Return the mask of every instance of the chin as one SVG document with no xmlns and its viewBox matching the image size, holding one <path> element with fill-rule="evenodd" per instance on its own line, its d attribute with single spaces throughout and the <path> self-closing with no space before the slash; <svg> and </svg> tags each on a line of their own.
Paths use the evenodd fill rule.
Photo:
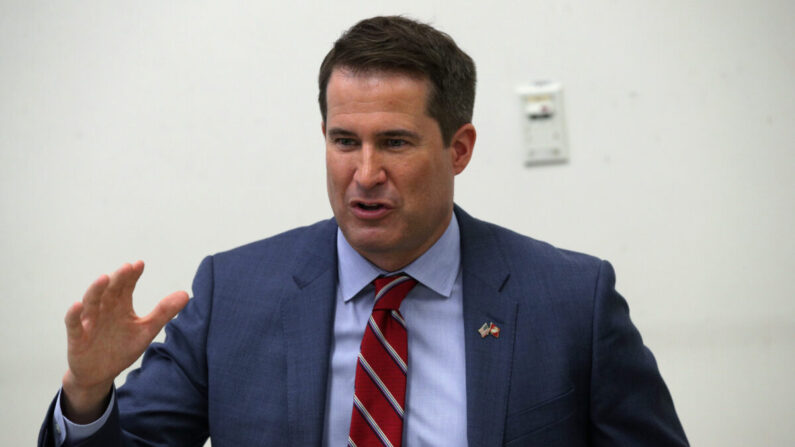
<svg viewBox="0 0 795 447">
<path fill-rule="evenodd" d="M 355 231 L 349 236 L 351 237 L 345 236 L 349 244 L 358 251 L 377 252 L 388 251 L 391 247 L 390 243 L 386 242 L 384 237 L 379 237 L 379 235 L 374 233 L 364 234 Z"/>
<path fill-rule="evenodd" d="M 351 246 L 359 252 L 380 253 L 393 250 L 395 246 L 393 233 L 380 228 L 358 228 L 347 231 L 343 230 L 346 239 Z"/>
</svg>

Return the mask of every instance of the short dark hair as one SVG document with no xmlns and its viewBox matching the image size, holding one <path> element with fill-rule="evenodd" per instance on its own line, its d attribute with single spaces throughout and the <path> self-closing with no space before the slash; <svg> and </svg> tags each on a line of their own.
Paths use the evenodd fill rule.
<svg viewBox="0 0 795 447">
<path fill-rule="evenodd" d="M 460 49 L 449 35 L 430 26 L 401 16 L 381 16 L 362 20 L 341 35 L 322 62 L 319 73 L 319 103 L 323 122 L 327 117 L 327 88 L 330 77 L 334 69 L 343 68 L 358 72 L 378 71 L 403 73 L 428 79 L 430 86 L 427 108 L 428 115 L 437 121 L 446 147 L 450 144 L 453 134 L 463 125 L 471 122 L 474 104 L 476 77 L 475 65 L 472 59 Z"/>
</svg>

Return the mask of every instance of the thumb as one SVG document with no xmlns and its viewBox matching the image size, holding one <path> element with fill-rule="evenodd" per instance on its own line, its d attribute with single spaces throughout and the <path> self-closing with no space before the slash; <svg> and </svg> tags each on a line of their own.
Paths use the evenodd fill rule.
<svg viewBox="0 0 795 447">
<path fill-rule="evenodd" d="M 155 307 L 144 319 L 148 321 L 150 328 L 155 334 L 160 331 L 163 327 L 183 309 L 189 300 L 188 294 L 184 291 L 177 291 L 163 298 Z"/>
</svg>

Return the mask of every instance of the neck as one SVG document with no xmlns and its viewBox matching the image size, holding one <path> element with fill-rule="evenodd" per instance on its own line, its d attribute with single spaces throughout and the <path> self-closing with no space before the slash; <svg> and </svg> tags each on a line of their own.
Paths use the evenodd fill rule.
<svg viewBox="0 0 795 447">
<path fill-rule="evenodd" d="M 453 214 L 452 209 L 449 214 L 444 218 L 444 224 L 439 226 L 435 232 L 423 244 L 410 250 L 394 250 L 379 252 L 364 251 L 354 247 L 354 248 L 360 255 L 379 268 L 387 272 L 396 272 L 403 269 L 421 256 L 426 252 L 438 241 L 448 228 Z"/>
</svg>

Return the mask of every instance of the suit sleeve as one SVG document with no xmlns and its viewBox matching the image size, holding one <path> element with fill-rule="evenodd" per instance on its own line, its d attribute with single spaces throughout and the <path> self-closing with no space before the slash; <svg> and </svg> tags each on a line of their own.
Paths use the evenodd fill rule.
<svg viewBox="0 0 795 447">
<path fill-rule="evenodd" d="M 595 290 L 594 307 L 591 383 L 591 413 L 593 446 L 688 446 L 687 440 L 674 408 L 670 394 L 658 370 L 656 362 L 650 350 L 644 346 L 640 334 L 631 321 L 627 303 L 615 290 L 615 275 L 610 263 L 602 262 Z"/>
<path fill-rule="evenodd" d="M 117 398 L 108 421 L 96 434 L 78 444 L 72 444 L 68 438 L 64 446 L 96 447 L 105 446 L 151 446 L 202 445 L 208 438 L 206 344 L 212 304 L 213 280 L 213 261 L 209 256 L 201 263 L 193 283 L 194 296 L 176 318 L 166 325 L 166 339 L 164 343 L 153 343 L 146 351 L 140 368 L 129 373 L 125 384 L 117 390 Z M 39 447 L 55 445 L 52 427 L 53 404 L 51 405 L 39 436 Z"/>
</svg>

